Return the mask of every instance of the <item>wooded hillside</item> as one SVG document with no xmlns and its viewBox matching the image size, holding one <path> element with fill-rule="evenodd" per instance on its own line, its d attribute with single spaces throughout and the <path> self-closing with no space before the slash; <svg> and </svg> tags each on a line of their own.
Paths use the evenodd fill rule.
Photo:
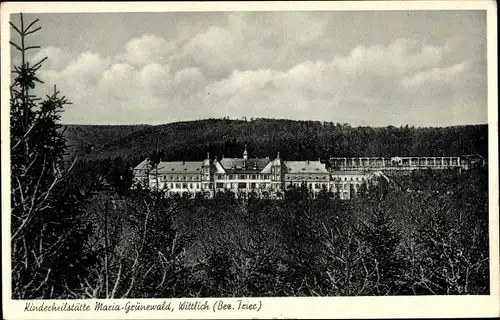
<svg viewBox="0 0 500 320">
<path fill-rule="evenodd" d="M 164 160 L 199 160 L 205 158 L 207 151 L 213 156 L 240 157 L 245 144 L 248 144 L 248 150 L 251 157 L 274 157 L 278 151 L 285 158 L 289 160 L 327 158 L 334 156 L 459 156 L 464 154 L 477 153 L 487 157 L 488 134 L 487 125 L 473 125 L 435 128 L 409 127 L 352 127 L 347 124 L 311 121 L 302 121 L 271 119 L 258 119 L 250 121 L 219 119 L 209 119 L 197 121 L 182 122 L 153 126 L 143 125 L 125 126 L 106 126 L 68 125 L 65 134 L 74 151 L 83 152 L 87 160 L 120 157 L 132 162 L 137 162 L 143 159 L 149 150 L 154 150 L 157 138 Z"/>
</svg>

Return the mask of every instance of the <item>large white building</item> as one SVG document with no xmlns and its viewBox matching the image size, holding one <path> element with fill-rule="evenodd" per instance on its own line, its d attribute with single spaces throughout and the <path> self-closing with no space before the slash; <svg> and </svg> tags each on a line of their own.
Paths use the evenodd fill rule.
<svg viewBox="0 0 500 320">
<path fill-rule="evenodd" d="M 368 182 L 376 177 L 386 177 L 382 172 L 386 170 L 445 169 L 462 167 L 466 168 L 464 161 L 470 161 L 455 157 L 402 158 L 398 157 L 386 158 L 329 158 L 329 169 L 321 160 L 287 161 L 280 158 L 279 153 L 272 161 L 269 157 L 263 158 L 250 157 L 246 147 L 241 158 L 215 158 L 211 160 L 209 155 L 202 161 L 162 161 L 155 167 L 150 165 L 147 160 L 142 161 L 134 170 L 135 185 L 141 185 L 156 189 L 163 190 L 169 195 L 179 195 L 193 197 L 198 194 L 208 197 L 212 197 L 218 192 L 233 192 L 237 198 L 254 194 L 259 196 L 280 197 L 287 188 L 305 186 L 314 196 L 323 191 L 335 193 L 341 199 L 350 199 L 354 194 L 358 193 L 362 185 L 369 186 Z"/>
<path fill-rule="evenodd" d="M 217 192 L 229 191 L 233 192 L 237 195 L 253 193 L 261 194 L 266 193 L 274 194 L 278 192 L 282 191 L 282 183 L 281 179 L 282 173 L 282 162 L 279 156 L 275 159 L 271 161 L 269 157 L 263 158 L 249 158 L 246 147 L 242 158 L 223 158 L 219 160 L 216 157 L 213 162 L 213 171 L 214 191 Z"/>
</svg>

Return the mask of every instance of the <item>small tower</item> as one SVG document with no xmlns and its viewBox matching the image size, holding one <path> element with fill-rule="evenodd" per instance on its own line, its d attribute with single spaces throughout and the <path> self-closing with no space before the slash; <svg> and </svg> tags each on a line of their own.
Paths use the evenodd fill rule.
<svg viewBox="0 0 500 320">
<path fill-rule="evenodd" d="M 211 166 L 209 153 L 207 151 L 207 156 L 205 160 L 202 163 L 201 167 L 201 171 L 202 189 L 207 191 L 211 189 L 210 187 L 211 175 L 212 177 L 211 170 Z M 217 161 L 216 157 L 215 159 L 215 163 Z"/>
<path fill-rule="evenodd" d="M 202 165 L 205 166 L 210 166 L 210 159 L 209 152 L 207 152 L 207 155 L 205 160 L 204 160 Z"/>
<path fill-rule="evenodd" d="M 245 149 L 243 154 L 243 158 L 246 162 L 248 158 L 247 146 L 245 143 Z"/>
<path fill-rule="evenodd" d="M 273 176 L 274 176 L 272 186 L 273 184 L 273 190 L 282 190 L 284 186 L 284 179 L 282 169 L 282 163 L 280 157 L 279 151 L 278 150 L 276 158 L 272 161 L 271 168 L 271 172 Z"/>
</svg>

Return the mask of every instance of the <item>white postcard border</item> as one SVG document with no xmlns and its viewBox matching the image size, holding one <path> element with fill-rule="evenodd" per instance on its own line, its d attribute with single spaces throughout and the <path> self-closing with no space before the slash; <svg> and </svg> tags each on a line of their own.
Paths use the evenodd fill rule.
<svg viewBox="0 0 500 320">
<path fill-rule="evenodd" d="M 496 6 L 494 1 L 382 1 L 360 2 L 176 2 L 166 3 L 150 2 L 112 3 L 93 2 L 88 3 L 76 2 L 47 3 L 39 2 L 1 3 L 1 50 L 2 64 L 1 127 L 2 193 L 2 271 L 3 313 L 6 319 L 61 319 L 66 318 L 113 319 L 208 318 L 342 318 L 459 317 L 487 317 L 500 315 L 499 268 L 499 239 L 498 164 L 498 127 L 497 26 Z M 9 95 L 8 90 L 10 75 L 10 58 L 9 49 L 10 29 L 8 25 L 9 13 L 24 12 L 28 13 L 69 12 L 151 12 L 174 11 L 225 11 L 330 10 L 475 10 L 487 10 L 488 76 L 489 173 L 490 185 L 489 192 L 490 282 L 490 295 L 486 296 L 344 297 L 294 298 L 241 298 L 245 301 L 260 304 L 260 311 L 195 311 L 183 312 L 147 311 L 133 311 L 128 313 L 124 311 L 62 312 L 24 312 L 27 301 L 11 300 L 10 275 L 10 183 Z M 177 309 L 177 304 L 188 299 L 127 299 L 123 300 L 98 300 L 110 304 L 156 304 L 170 301 Z M 97 300 L 43 300 L 45 305 L 68 303 L 88 303 L 93 309 Z M 239 298 L 192 299 L 207 302 L 212 306 L 219 300 L 236 305 Z M 32 301 L 36 306 L 43 301 Z"/>
</svg>

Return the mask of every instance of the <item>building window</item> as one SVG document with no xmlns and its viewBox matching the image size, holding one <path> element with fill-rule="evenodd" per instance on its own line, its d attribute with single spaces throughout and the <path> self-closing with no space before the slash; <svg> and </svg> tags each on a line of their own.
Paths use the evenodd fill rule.
<svg viewBox="0 0 500 320">
<path fill-rule="evenodd" d="M 180 183 L 176 183 L 175 185 L 178 190 L 181 186 L 181 184 Z"/>
<path fill-rule="evenodd" d="M 256 187 L 256 183 L 251 183 L 251 189 L 255 189 Z"/>
<path fill-rule="evenodd" d="M 229 179 L 231 180 L 235 178 L 234 177 L 233 175 L 229 175 Z"/>
<path fill-rule="evenodd" d="M 221 189 L 223 188 L 223 183 L 216 183 L 216 188 Z"/>
<path fill-rule="evenodd" d="M 196 185 L 197 190 L 198 189 L 200 188 L 200 184 L 198 182 Z"/>
<path fill-rule="evenodd" d="M 193 184 L 191 182 L 189 185 L 190 190 L 191 189 L 193 188 Z"/>
<path fill-rule="evenodd" d="M 186 189 L 187 187 L 187 183 L 183 183 L 182 186 L 182 188 Z"/>
<path fill-rule="evenodd" d="M 240 180 L 244 180 L 245 179 L 245 175 L 240 175 L 239 178 Z"/>
<path fill-rule="evenodd" d="M 252 175 L 251 178 L 253 180 L 257 179 L 256 178 L 256 175 Z"/>
<path fill-rule="evenodd" d="M 240 183 L 242 182 L 238 183 L 238 189 L 243 189 L 247 188 L 247 183 Z"/>
</svg>

